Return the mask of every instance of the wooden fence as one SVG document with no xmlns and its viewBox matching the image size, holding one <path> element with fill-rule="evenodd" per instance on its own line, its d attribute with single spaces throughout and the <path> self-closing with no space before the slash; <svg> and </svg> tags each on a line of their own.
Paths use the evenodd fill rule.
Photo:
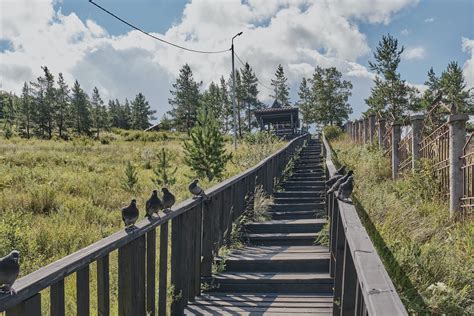
<svg viewBox="0 0 474 316">
<path fill-rule="evenodd" d="M 335 198 L 335 193 L 327 195 L 326 202 L 327 211 L 330 221 L 330 251 L 331 255 L 330 266 L 330 273 L 334 280 L 334 296 L 333 315 L 408 315 L 406 310 L 398 295 L 394 286 L 363 225 L 354 206 L 350 204 L 342 202 Z M 326 177 L 334 176 L 336 169 L 331 158 L 331 148 L 323 136 L 324 150 L 326 158 Z"/>
<path fill-rule="evenodd" d="M 467 139 L 466 143 L 463 148 L 464 155 L 461 158 L 463 162 L 462 164 L 463 178 L 463 194 L 461 206 L 465 215 L 469 210 L 472 211 L 474 210 L 474 133 L 473 131 Z"/>
<path fill-rule="evenodd" d="M 41 291 L 50 288 L 50 316 L 65 315 L 65 278 L 76 273 L 76 286 L 77 316 L 90 315 L 90 264 L 97 262 L 97 296 L 98 314 L 103 316 L 110 315 L 110 253 L 118 249 L 118 315 L 166 315 L 168 285 L 167 280 L 169 267 L 174 292 L 171 307 L 171 315 L 181 315 L 186 304 L 200 294 L 201 277 L 211 276 L 213 256 L 223 244 L 229 243 L 233 220 L 240 216 L 245 209 L 245 198 L 254 192 L 256 186 L 261 185 L 266 192 L 272 194 L 274 179 L 280 177 L 285 166 L 295 151 L 310 135 L 305 134 L 289 142 L 285 147 L 246 171 L 223 182 L 207 191 L 209 200 L 205 201 L 189 199 L 176 206 L 170 213 L 155 221 L 141 220 L 132 232 L 120 231 L 49 265 L 19 279 L 14 286 L 18 294 L 0 296 L 0 311 L 6 310 L 7 316 L 25 315 L 32 316 L 41 315 Z M 157 228 L 159 228 L 159 265 L 156 265 Z M 171 247 L 171 266 L 168 267 L 168 259 L 169 247 Z M 158 272 L 158 286 L 154 283 Z M 171 245 L 167 240 L 171 235 Z"/>
</svg>

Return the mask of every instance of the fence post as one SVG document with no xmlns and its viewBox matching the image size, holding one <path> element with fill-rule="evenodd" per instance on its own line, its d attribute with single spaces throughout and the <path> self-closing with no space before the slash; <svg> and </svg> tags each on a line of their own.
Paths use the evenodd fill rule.
<svg viewBox="0 0 474 316">
<path fill-rule="evenodd" d="M 462 160 L 460 158 L 463 154 L 463 149 L 465 142 L 466 129 L 465 127 L 466 121 L 470 118 L 465 114 L 456 114 L 448 116 L 449 136 L 449 176 L 450 198 L 450 213 L 451 217 L 455 216 L 458 211 L 460 210 L 461 198 L 463 194 L 463 187 Z"/>
<path fill-rule="evenodd" d="M 364 118 L 363 122 L 364 128 L 364 143 L 368 143 L 369 139 L 369 120 L 368 118 Z"/>
<path fill-rule="evenodd" d="M 373 114 L 369 116 L 369 136 L 370 144 L 373 144 L 374 140 L 375 128 L 375 114 L 374 116 Z"/>
<path fill-rule="evenodd" d="M 385 149 L 384 138 L 386 131 L 386 122 L 384 118 L 379 118 L 378 121 L 378 137 L 379 147 L 383 150 Z"/>
<path fill-rule="evenodd" d="M 352 141 L 355 141 L 356 130 L 356 126 L 357 122 L 356 119 L 352 124 L 351 133 L 351 137 Z M 324 146 L 323 147 L 324 149 Z"/>
<path fill-rule="evenodd" d="M 398 178 L 399 158 L 399 153 L 398 148 L 401 137 L 401 123 L 397 122 L 393 122 L 392 125 L 392 149 L 391 147 L 392 155 L 392 179 L 396 179 Z"/>
<path fill-rule="evenodd" d="M 352 122 L 351 121 L 347 121 L 345 128 L 345 130 L 349 137 L 351 136 L 352 124 Z"/>
<path fill-rule="evenodd" d="M 363 141 L 363 119 L 360 119 L 358 122 L 358 142 L 362 143 Z"/>
<path fill-rule="evenodd" d="M 417 163 L 421 155 L 420 148 L 420 144 L 422 137 L 422 131 L 424 115 L 413 115 L 410 117 L 412 129 L 412 169 L 413 173 L 416 170 L 418 163 Z"/>
</svg>

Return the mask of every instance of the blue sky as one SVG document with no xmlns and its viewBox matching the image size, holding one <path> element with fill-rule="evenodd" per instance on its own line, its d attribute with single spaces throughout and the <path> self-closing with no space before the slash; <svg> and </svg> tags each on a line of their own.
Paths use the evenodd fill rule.
<svg viewBox="0 0 474 316">
<path fill-rule="evenodd" d="M 400 68 L 402 78 L 422 89 L 427 70 L 432 66 L 438 75 L 452 59 L 463 67 L 469 86 L 474 85 L 474 12 L 474 0 L 441 1 L 381 0 L 247 0 L 243 2 L 236 0 L 200 0 L 189 3 L 181 0 L 151 1 L 97 0 L 96 2 L 129 21 L 156 35 L 191 48 L 218 49 L 229 46 L 230 37 L 238 31 L 245 31 L 235 42 L 238 55 L 250 63 L 262 83 L 268 86 L 277 65 L 282 64 L 288 76 L 293 100 L 297 100 L 296 90 L 303 76 L 310 76 L 315 66 L 336 66 L 354 86 L 351 102 L 356 117 L 365 109 L 364 100 L 370 91 L 373 75 L 368 69 L 368 61 L 382 35 L 389 33 L 397 37 L 406 50 Z M 77 78 L 87 92 L 97 85 L 104 98 L 133 98 L 136 93 L 143 92 L 160 116 L 170 109 L 167 101 L 171 85 L 183 63 L 189 63 L 197 79 L 203 81 L 203 88 L 230 72 L 230 54 L 205 56 L 184 52 L 162 44 L 132 31 L 85 0 L 0 0 L 2 25 L 0 32 L 0 79 L 1 89 L 18 92 L 25 81 L 33 80 L 42 73 L 40 66 L 48 65 L 54 73 L 62 72 L 70 83 Z M 260 97 L 264 102 L 271 103 L 268 90 L 260 85 Z"/>
</svg>

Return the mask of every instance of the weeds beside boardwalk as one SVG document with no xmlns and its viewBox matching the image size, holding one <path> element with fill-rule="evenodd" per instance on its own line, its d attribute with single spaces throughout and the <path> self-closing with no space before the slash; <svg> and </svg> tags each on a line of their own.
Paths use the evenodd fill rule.
<svg viewBox="0 0 474 316">
<path fill-rule="evenodd" d="M 368 231 L 404 303 L 409 311 L 422 315 L 429 313 L 455 315 L 474 314 L 473 268 L 474 264 L 474 220 L 470 218 L 457 222 L 450 219 L 447 203 L 436 193 L 437 183 L 435 178 L 429 175 L 429 166 L 422 167 L 420 173 L 415 175 L 408 175 L 404 178 L 396 181 L 391 181 L 390 162 L 377 147 L 356 145 L 344 136 L 331 142 L 338 161 L 354 170 L 356 187 L 353 198 Z"/>
<path fill-rule="evenodd" d="M 176 174 L 176 183 L 169 188 L 176 196 L 178 201 L 189 197 L 188 184 L 195 177 L 183 161 L 182 141 L 188 137 L 183 134 L 169 133 L 117 131 L 103 136 L 101 140 L 95 141 L 88 138 L 80 138 L 69 141 L 50 141 L 33 139 L 29 140 L 17 138 L 0 140 L 0 255 L 6 255 L 12 248 L 21 251 L 21 275 L 27 274 L 51 262 L 63 257 L 123 228 L 120 209 L 132 196 L 136 198 L 143 218 L 144 204 L 154 186 L 152 180 L 155 176 L 153 169 L 157 164 L 157 155 L 163 147 L 171 157 L 172 166 L 178 167 Z M 228 178 L 254 165 L 259 161 L 282 147 L 284 143 L 265 136 L 246 138 L 227 165 L 223 177 Z M 124 170 L 128 161 L 137 168 L 139 182 L 132 192 L 127 192 L 122 185 L 125 177 Z M 111 300 L 116 292 L 116 281 L 113 269 L 117 267 L 112 256 L 111 261 Z M 66 283 L 68 312 L 73 310 L 69 303 L 69 293 L 73 286 L 69 287 L 68 282 L 74 282 L 75 276 L 71 276 Z M 219 182 L 217 179 L 210 183 L 202 179 L 201 184 L 205 189 Z M 231 151 L 232 145 L 230 140 L 226 148 Z M 92 287 L 92 307 L 95 304 Z"/>
</svg>

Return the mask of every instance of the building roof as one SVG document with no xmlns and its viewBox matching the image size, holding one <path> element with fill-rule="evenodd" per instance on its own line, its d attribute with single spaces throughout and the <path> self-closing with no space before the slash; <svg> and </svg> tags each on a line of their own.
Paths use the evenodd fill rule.
<svg viewBox="0 0 474 316">
<path fill-rule="evenodd" d="M 298 108 L 296 107 L 286 106 L 282 106 L 275 108 L 273 106 L 269 108 L 265 108 L 260 110 L 256 110 L 255 113 L 256 114 L 275 113 L 283 112 L 287 112 L 298 111 Z"/>
</svg>

